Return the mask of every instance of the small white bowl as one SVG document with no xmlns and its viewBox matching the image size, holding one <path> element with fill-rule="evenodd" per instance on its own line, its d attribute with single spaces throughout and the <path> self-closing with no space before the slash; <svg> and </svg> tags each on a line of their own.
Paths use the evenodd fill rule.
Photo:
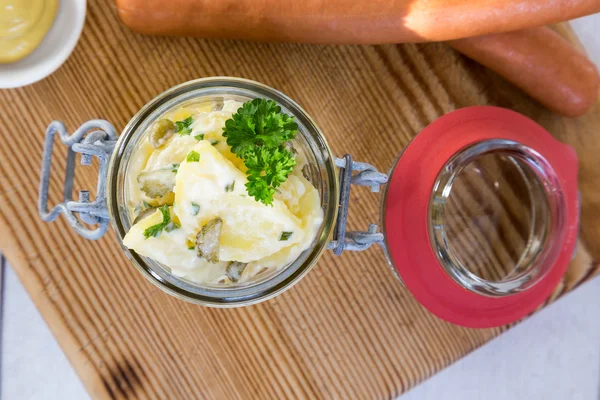
<svg viewBox="0 0 600 400">
<path fill-rule="evenodd" d="M 23 59 L 13 63 L 5 64 L 0 64 L 0 88 L 14 88 L 24 86 L 38 81 L 50 75 L 64 63 L 75 47 L 77 43 L 84 25 L 86 12 L 86 0 L 60 0 L 56 18 L 50 30 L 36 49 Z"/>
</svg>

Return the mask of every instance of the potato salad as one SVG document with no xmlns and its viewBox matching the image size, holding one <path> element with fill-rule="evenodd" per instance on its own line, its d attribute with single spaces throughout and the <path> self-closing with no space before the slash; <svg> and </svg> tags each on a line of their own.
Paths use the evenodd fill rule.
<svg viewBox="0 0 600 400">
<path fill-rule="evenodd" d="M 168 112 L 148 128 L 144 139 L 132 155 L 126 178 L 129 204 L 134 223 L 122 242 L 129 248 L 167 267 L 173 274 L 199 284 L 231 286 L 246 283 L 287 266 L 312 245 L 323 220 L 323 212 L 318 191 L 304 175 L 305 157 L 292 146 L 298 128 L 292 117 L 283 113 L 273 101 L 256 99 L 245 103 L 229 100 L 218 105 L 204 103 L 181 106 Z"/>
</svg>

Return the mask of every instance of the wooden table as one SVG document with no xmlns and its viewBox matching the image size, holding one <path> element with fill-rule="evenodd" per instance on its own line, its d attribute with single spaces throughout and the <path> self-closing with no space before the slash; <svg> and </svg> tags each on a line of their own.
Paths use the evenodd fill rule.
<svg viewBox="0 0 600 400">
<path fill-rule="evenodd" d="M 384 171 L 413 136 L 438 116 L 462 106 L 492 104 L 514 109 L 537 120 L 553 134 L 577 149 L 581 161 L 582 227 L 577 255 L 552 300 L 600 272 L 600 190 L 600 107 L 581 118 L 567 119 L 554 115 L 487 70 L 462 57 L 443 44 L 372 46 L 315 46 L 288 44 L 256 44 L 241 42 L 138 36 L 120 25 L 112 2 L 91 0 L 88 7 L 88 18 L 80 43 L 67 63 L 48 79 L 25 88 L 0 91 L 0 241 L 1 247 L 93 398 L 227 399 L 290 398 L 393 398 L 507 329 L 472 330 L 447 324 L 425 311 L 392 275 L 381 251 L 375 250 L 335 257 L 328 253 L 305 279 L 281 296 L 260 305 L 237 309 L 208 309 L 171 298 L 145 280 L 127 261 L 112 232 L 100 241 L 88 242 L 72 232 L 63 219 L 48 225 L 38 218 L 36 203 L 44 127 L 53 119 L 63 120 L 71 131 L 90 118 L 105 118 L 121 129 L 142 105 L 167 88 L 190 79 L 216 75 L 234 75 L 257 80 L 281 90 L 299 102 L 323 129 L 336 154 L 351 153 L 356 160 L 368 161 Z M 351 227 L 362 228 L 377 218 L 378 197 L 365 190 L 352 191 Z M 76 189 L 95 187 L 96 168 L 77 168 Z M 63 179 L 57 171 L 51 181 L 51 199 L 58 201 Z M 64 150 L 55 165 L 59 172 L 65 165 Z M 573 35 L 563 26 L 563 34 Z"/>
</svg>

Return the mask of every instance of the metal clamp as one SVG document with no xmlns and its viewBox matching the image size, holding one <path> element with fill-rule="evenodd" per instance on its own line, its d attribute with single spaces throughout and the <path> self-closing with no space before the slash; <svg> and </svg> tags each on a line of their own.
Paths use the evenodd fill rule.
<svg viewBox="0 0 600 400">
<path fill-rule="evenodd" d="M 47 128 L 45 138 L 39 191 L 38 210 L 42 219 L 47 222 L 53 221 L 62 213 L 76 232 L 87 239 L 94 240 L 101 238 L 107 230 L 109 223 L 109 217 L 106 202 L 106 186 L 108 162 L 117 140 L 117 134 L 115 128 L 108 122 L 104 120 L 92 120 L 82 124 L 70 137 L 63 122 L 54 121 Z M 63 195 L 63 200 L 48 212 L 48 197 L 53 146 L 55 133 L 58 133 L 62 143 L 68 147 L 67 154 Z M 72 201 L 72 196 L 75 166 L 75 153 L 82 153 L 80 164 L 90 166 L 94 155 L 99 158 L 99 172 L 96 197 L 91 203 L 89 190 L 80 190 L 79 195 L 79 201 Z M 96 228 L 90 229 L 83 225 L 79 220 L 92 225 L 97 224 Z"/>
<path fill-rule="evenodd" d="M 377 231 L 378 228 L 376 224 L 370 224 L 367 232 L 357 231 L 346 232 L 347 220 L 351 185 L 370 186 L 372 192 L 379 192 L 380 186 L 387 183 L 388 179 L 387 175 L 376 170 L 376 168 L 369 164 L 360 162 L 353 162 L 351 155 L 347 154 L 341 159 L 337 158 L 335 159 L 336 166 L 340 168 L 340 194 L 338 215 L 332 241 L 328 245 L 328 249 L 332 249 L 335 255 L 341 255 L 344 250 L 355 251 L 360 251 L 365 250 L 375 243 L 383 245 L 383 234 Z M 353 174 L 356 170 L 357 174 Z"/>
</svg>

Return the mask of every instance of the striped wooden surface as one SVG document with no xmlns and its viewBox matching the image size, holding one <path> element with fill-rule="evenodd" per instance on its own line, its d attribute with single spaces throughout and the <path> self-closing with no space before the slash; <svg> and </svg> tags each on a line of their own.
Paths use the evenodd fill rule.
<svg viewBox="0 0 600 400">
<path fill-rule="evenodd" d="M 392 398 L 501 333 L 506 328 L 475 330 L 445 324 L 425 311 L 394 278 L 380 250 L 334 257 L 328 253 L 305 279 L 280 297 L 256 306 L 228 310 L 204 308 L 173 299 L 149 283 L 128 263 L 113 235 L 92 243 L 76 236 L 62 219 L 49 225 L 41 222 L 35 210 L 44 127 L 53 119 L 62 119 L 71 130 L 89 118 L 108 118 L 120 130 L 140 107 L 163 90 L 187 80 L 212 75 L 234 75 L 257 80 L 277 88 L 298 101 L 321 126 L 337 154 L 348 152 L 385 170 L 410 139 L 435 118 L 458 107 L 479 104 L 494 104 L 512 108 L 537 120 L 560 139 L 574 145 L 582 161 L 580 183 L 583 199 L 583 227 L 577 255 L 555 298 L 599 272 L 600 251 L 600 192 L 597 187 L 600 176 L 600 107 L 579 119 L 564 119 L 550 113 L 488 71 L 463 58 L 442 44 L 360 47 L 252 44 L 238 41 L 210 41 L 182 38 L 159 38 L 136 36 L 120 25 L 111 1 L 91 0 L 88 7 L 88 19 L 80 43 L 67 63 L 49 78 L 26 88 L 0 91 L 0 245 L 90 393 L 96 399 L 124 398 L 159 399 Z M 377 217 L 378 197 L 365 190 L 353 190 L 350 227 L 363 228 Z M 96 167 L 77 170 L 76 188 L 95 188 Z M 62 175 L 56 171 L 50 184 L 54 201 L 60 196 Z M 64 151 L 56 162 L 57 171 L 64 167 Z"/>
</svg>

